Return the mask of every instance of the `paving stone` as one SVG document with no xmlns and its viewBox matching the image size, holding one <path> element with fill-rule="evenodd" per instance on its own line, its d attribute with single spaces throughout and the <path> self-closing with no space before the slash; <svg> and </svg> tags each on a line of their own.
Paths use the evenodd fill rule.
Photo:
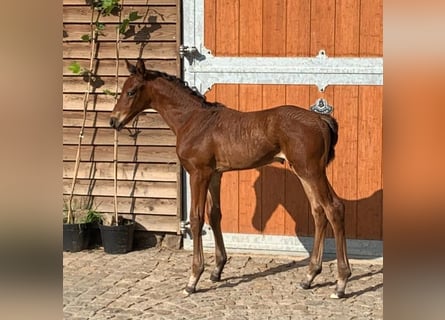
<svg viewBox="0 0 445 320">
<path fill-rule="evenodd" d="M 183 289 L 189 278 L 192 254 L 186 251 L 161 248 L 151 248 L 132 252 L 122 255 L 109 255 L 98 249 L 74 253 L 64 252 L 63 307 L 64 319 L 74 320 L 81 319 L 291 319 L 383 319 L 383 263 L 370 260 L 357 260 L 351 261 L 353 273 L 346 290 L 347 298 L 336 300 L 328 298 L 335 288 L 336 266 L 335 260 L 326 260 L 323 264 L 323 271 L 315 280 L 312 288 L 308 290 L 301 290 L 298 283 L 305 277 L 307 262 L 304 258 L 267 255 L 230 254 L 220 282 L 214 283 L 209 280 L 210 274 L 214 266 L 214 253 L 205 253 L 206 269 L 198 285 L 198 292 L 189 296 L 183 295 Z"/>
<path fill-rule="evenodd" d="M 177 250 L 181 247 L 182 241 L 182 237 L 181 235 L 171 234 L 166 234 L 162 241 L 162 247 L 164 247 L 170 249 Z"/>
</svg>

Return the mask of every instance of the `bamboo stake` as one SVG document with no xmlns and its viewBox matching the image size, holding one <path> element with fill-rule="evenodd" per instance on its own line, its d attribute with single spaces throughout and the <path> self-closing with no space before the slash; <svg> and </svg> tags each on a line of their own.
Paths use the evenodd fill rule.
<svg viewBox="0 0 445 320">
<path fill-rule="evenodd" d="M 114 206 L 115 224 L 118 225 L 118 211 L 117 186 L 117 174 L 118 154 L 118 134 L 117 130 L 114 130 Z"/>
<path fill-rule="evenodd" d="M 90 58 L 90 62 L 88 72 L 88 79 L 87 86 L 86 90 L 84 94 L 83 105 L 83 118 L 81 127 L 78 139 L 77 149 L 74 172 L 70 192 L 68 206 L 68 212 L 67 223 L 74 223 L 74 219 L 72 215 L 72 202 L 74 194 L 74 190 L 78 174 L 80 162 L 81 147 L 83 138 L 86 121 L 87 111 L 88 106 L 89 94 L 91 87 L 91 80 L 93 71 L 93 67 L 94 55 L 96 44 L 96 35 L 92 27 L 90 33 L 91 45 Z M 91 17 L 90 26 L 93 26 L 94 20 L 94 14 L 95 10 L 91 7 Z M 98 21 L 100 14 L 99 12 L 96 19 L 96 23 Z"/>
<path fill-rule="evenodd" d="M 118 169 L 117 171 L 118 159 L 118 131 L 114 129 L 114 153 L 113 157 L 114 165 L 114 214 L 116 227 L 118 224 L 118 208 L 117 189 L 118 191 L 117 184 L 117 175 Z M 118 22 L 118 26 L 116 29 L 116 41 L 115 45 L 116 53 L 116 60 L 115 79 L 116 83 L 115 94 L 115 104 L 117 101 L 119 86 L 119 54 L 120 36 L 120 32 L 119 27 L 121 23 L 121 14 L 124 3 L 124 0 L 122 0 L 121 7 L 119 11 Z"/>
</svg>

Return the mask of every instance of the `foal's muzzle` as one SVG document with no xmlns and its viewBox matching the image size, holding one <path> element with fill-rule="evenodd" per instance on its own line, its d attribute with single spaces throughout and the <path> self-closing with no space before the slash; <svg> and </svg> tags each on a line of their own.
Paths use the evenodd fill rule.
<svg viewBox="0 0 445 320">
<path fill-rule="evenodd" d="M 120 123 L 118 119 L 115 117 L 111 117 L 109 122 L 111 127 L 119 131 L 122 127 L 122 123 Z"/>
</svg>

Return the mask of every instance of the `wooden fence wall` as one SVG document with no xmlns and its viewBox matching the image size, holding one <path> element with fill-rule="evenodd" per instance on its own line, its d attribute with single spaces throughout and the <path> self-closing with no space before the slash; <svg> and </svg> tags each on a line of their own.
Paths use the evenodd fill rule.
<svg viewBox="0 0 445 320">
<path fill-rule="evenodd" d="M 129 217 L 134 213 L 140 228 L 158 231 L 179 231 L 180 197 L 179 168 L 175 151 L 175 136 L 156 112 L 147 112 L 140 116 L 137 126 L 140 131 L 134 139 L 123 129 L 119 135 L 118 193 L 119 211 Z M 116 29 L 119 20 L 117 15 L 112 14 L 98 20 L 106 26 L 98 39 L 94 63 L 94 71 L 97 76 L 96 84 L 92 89 L 88 103 L 86 127 L 82 144 L 81 161 L 75 192 L 76 197 L 87 197 L 94 202 L 93 207 L 103 213 L 113 213 L 113 132 L 109 125 L 109 116 L 114 104 L 114 97 L 104 94 L 104 90 L 115 91 L 115 76 L 116 54 L 115 49 Z M 179 65 L 177 50 L 179 43 L 180 26 L 177 0 L 125 0 L 122 12 L 122 20 L 132 11 L 143 17 L 132 23 L 120 45 L 119 76 L 120 87 L 128 74 L 124 59 L 136 60 L 139 56 L 145 59 L 147 67 L 178 75 Z M 82 35 L 89 33 L 90 27 L 91 9 L 86 0 L 63 0 L 63 157 L 64 199 L 69 194 L 74 168 L 78 138 L 82 121 L 84 92 L 87 86 L 82 76 L 74 75 L 67 67 L 76 60 L 82 67 L 89 69 L 90 42 L 81 40 Z"/>
<path fill-rule="evenodd" d="M 205 45 L 217 56 L 285 56 L 315 57 L 322 48 L 330 57 L 379 57 L 383 56 L 382 43 L 382 0 L 205 0 Z M 320 93 L 315 86 L 297 85 L 214 85 L 207 96 L 210 101 L 217 100 L 233 108 L 244 111 L 265 109 L 279 104 L 293 104 L 308 108 L 320 97 L 324 97 L 334 108 L 333 115 L 337 118 L 340 128 L 335 161 L 328 167 L 328 176 L 335 190 L 346 202 L 346 232 L 349 239 L 382 239 L 382 197 L 383 192 L 382 163 L 382 86 L 329 86 L 325 93 Z M 299 181 L 286 167 L 276 164 L 257 170 L 225 173 L 223 179 L 222 194 L 223 232 L 311 236 L 314 228 L 309 206 Z"/>
</svg>

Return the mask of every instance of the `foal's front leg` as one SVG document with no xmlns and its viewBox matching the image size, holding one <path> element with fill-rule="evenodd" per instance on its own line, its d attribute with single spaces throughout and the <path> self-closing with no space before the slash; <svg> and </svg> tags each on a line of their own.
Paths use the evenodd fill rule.
<svg viewBox="0 0 445 320">
<path fill-rule="evenodd" d="M 209 223 L 212 229 L 214 234 L 215 246 L 215 268 L 211 275 L 210 279 L 214 282 L 220 281 L 222 272 L 227 260 L 227 257 L 221 229 L 221 220 L 220 197 L 221 173 L 216 173 L 212 176 L 209 188 L 210 200 L 210 209 L 208 213 L 208 217 Z"/>
<path fill-rule="evenodd" d="M 190 221 L 193 244 L 193 252 L 192 271 L 187 285 L 184 291 L 188 294 L 196 292 L 196 286 L 200 277 L 204 270 L 204 261 L 202 243 L 201 233 L 204 221 L 204 216 L 206 196 L 207 191 L 210 179 L 210 174 L 202 171 L 197 171 L 193 173 L 190 173 L 191 197 L 191 206 Z"/>
</svg>

